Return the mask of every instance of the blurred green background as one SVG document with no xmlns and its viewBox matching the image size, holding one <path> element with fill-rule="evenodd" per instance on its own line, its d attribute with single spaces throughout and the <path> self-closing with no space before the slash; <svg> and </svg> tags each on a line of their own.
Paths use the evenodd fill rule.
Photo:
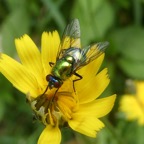
<svg viewBox="0 0 144 144">
<path fill-rule="evenodd" d="M 72 0 L 74 1 L 66 0 L 0 0 L 0 51 L 4 52 L 12 57 L 16 58 L 17 56 L 14 43 L 14 39 L 19 37 L 26 33 L 30 35 L 30 36 L 40 48 L 41 37 L 42 31 L 58 30 L 61 35 L 67 23 L 74 18 L 79 18 L 81 29 L 81 38 L 83 47 L 93 42 L 104 41 L 109 41 L 110 45 L 106 52 L 106 57 L 103 66 L 109 68 L 109 71 L 111 82 L 104 95 L 109 95 L 116 93 L 118 96 L 113 110 L 106 118 L 102 119 L 105 122 L 106 126 L 103 130 L 99 132 L 96 139 L 89 138 L 67 129 L 63 129 L 63 144 L 144 144 L 144 127 L 139 125 L 135 122 L 130 122 L 126 121 L 123 115 L 118 110 L 119 102 L 121 95 L 125 93 L 126 88 L 125 83 L 127 79 L 142 80 L 144 79 L 144 0 Z M 29 106 L 26 102 L 25 96 L 14 88 L 1 74 L 0 76 L 0 144 L 36 144 L 39 136 L 44 127 L 38 122 L 33 121 L 33 117 L 32 112 Z"/>
</svg>

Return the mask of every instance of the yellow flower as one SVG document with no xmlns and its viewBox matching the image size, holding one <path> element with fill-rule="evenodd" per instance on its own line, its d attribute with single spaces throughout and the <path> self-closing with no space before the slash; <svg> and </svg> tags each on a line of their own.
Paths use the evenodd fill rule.
<svg viewBox="0 0 144 144">
<path fill-rule="evenodd" d="M 140 125 L 144 125 L 144 82 L 142 81 L 136 81 L 135 84 L 135 90 L 136 90 L 135 94 L 127 94 L 123 95 L 123 96 L 120 102 L 120 111 L 124 112 L 126 116 L 127 119 L 131 121 L 132 120 L 137 120 Z"/>
<path fill-rule="evenodd" d="M 47 87 L 48 83 L 46 80 L 46 76 L 51 73 L 51 67 L 48 62 L 55 62 L 56 57 L 60 42 L 59 34 L 55 31 L 47 33 L 45 31 L 42 35 L 41 53 L 29 36 L 25 35 L 19 39 L 15 40 L 16 47 L 21 63 L 18 62 L 6 55 L 2 53 L 0 55 L 0 70 L 3 75 L 19 90 L 25 94 L 32 109 L 36 116 L 45 126 L 45 128 L 39 138 L 38 144 L 44 144 L 48 143 L 53 144 L 59 144 L 61 140 L 61 136 L 60 127 L 65 126 L 69 126 L 74 130 L 88 136 L 92 137 L 96 137 L 96 133 L 105 125 L 98 119 L 109 113 L 113 107 L 116 95 L 114 95 L 104 98 L 97 99 L 105 89 L 108 85 L 110 81 L 108 77 L 106 68 L 98 73 L 98 71 L 104 58 L 104 53 L 95 60 L 88 65 L 79 70 L 79 74 L 84 78 L 74 83 L 75 93 L 73 89 L 73 82 L 74 76 L 64 82 L 57 92 L 55 88 L 49 89 L 44 93 Z M 67 41 L 67 47 L 71 46 Z M 78 39 L 77 44 L 78 42 L 80 46 L 80 41 Z"/>
</svg>

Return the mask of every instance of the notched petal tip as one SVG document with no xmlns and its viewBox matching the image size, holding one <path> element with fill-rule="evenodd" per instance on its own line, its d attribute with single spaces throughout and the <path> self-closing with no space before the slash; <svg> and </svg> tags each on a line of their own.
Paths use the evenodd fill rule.
<svg viewBox="0 0 144 144">
<path fill-rule="evenodd" d="M 78 93 L 79 91 L 79 97 L 78 95 L 80 102 L 80 104 L 88 103 L 88 102 L 92 101 L 100 96 L 107 87 L 110 82 L 110 80 L 108 74 L 108 69 L 106 68 L 104 69 L 100 72 L 92 79 L 87 82 L 86 81 L 82 84 L 83 86 L 82 88 L 81 85 L 77 85 L 77 88 L 76 86 Z"/>
<path fill-rule="evenodd" d="M 109 79 L 110 79 L 108 71 L 108 68 L 105 68 L 106 73 L 106 77 Z"/>
<path fill-rule="evenodd" d="M 16 46 L 16 47 L 20 44 L 21 46 L 22 41 L 26 38 L 31 38 L 26 34 L 22 35 L 21 37 L 17 38 L 16 37 L 14 41 Z"/>
<path fill-rule="evenodd" d="M 52 32 L 54 36 L 55 33 L 55 35 L 59 36 L 59 34 L 57 30 L 55 30 Z"/>
<path fill-rule="evenodd" d="M 17 38 L 15 38 L 15 42 L 17 40 L 21 40 L 26 37 L 30 37 L 26 34 L 23 34 L 23 35 Z"/>
<path fill-rule="evenodd" d="M 42 37 L 46 35 L 48 35 L 48 33 L 49 32 L 45 31 L 42 33 Z"/>
<path fill-rule="evenodd" d="M 87 136 L 95 138 L 97 136 L 97 132 L 101 130 L 104 126 L 103 122 L 100 121 L 100 120 L 93 116 L 86 117 L 85 115 L 85 117 L 82 115 L 77 115 L 74 120 L 72 120 L 68 122 L 70 127 L 74 130 Z"/>
</svg>

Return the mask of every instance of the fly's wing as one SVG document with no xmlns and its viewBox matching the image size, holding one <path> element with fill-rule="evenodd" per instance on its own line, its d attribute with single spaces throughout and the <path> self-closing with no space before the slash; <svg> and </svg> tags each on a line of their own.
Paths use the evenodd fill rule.
<svg viewBox="0 0 144 144">
<path fill-rule="evenodd" d="M 95 44 L 94 44 L 87 47 L 82 48 L 81 51 L 81 59 L 77 65 L 74 70 L 75 71 L 79 69 L 88 64 L 97 58 L 104 53 L 104 52 L 106 48 L 109 44 L 109 42 L 100 42 Z"/>
<path fill-rule="evenodd" d="M 79 48 L 81 47 L 80 44 L 80 27 L 78 19 L 73 19 L 66 27 L 63 34 L 60 46 L 59 45 L 59 49 L 58 51 L 56 60 L 61 59 L 59 58 L 63 57 L 64 54 L 66 49 L 73 47 Z"/>
</svg>

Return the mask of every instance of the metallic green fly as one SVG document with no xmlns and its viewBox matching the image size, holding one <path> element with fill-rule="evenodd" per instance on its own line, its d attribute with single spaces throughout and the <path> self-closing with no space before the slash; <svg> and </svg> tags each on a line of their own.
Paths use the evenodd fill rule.
<svg viewBox="0 0 144 144">
<path fill-rule="evenodd" d="M 78 80 L 82 79 L 82 76 L 77 73 L 77 70 L 81 69 L 84 66 L 88 64 L 97 58 L 102 54 L 104 53 L 104 51 L 108 45 L 110 43 L 106 42 L 101 42 L 90 45 L 86 47 L 81 48 L 79 44 L 80 36 L 80 27 L 78 19 L 73 19 L 67 26 L 64 32 L 60 46 L 57 54 L 56 61 L 55 63 L 51 62 L 49 63 L 52 68 L 51 72 L 52 73 L 46 76 L 46 80 L 48 81 L 48 85 L 46 89 L 43 94 L 49 89 L 56 88 L 57 88 L 57 90 L 62 86 L 63 82 L 69 78 L 73 75 L 75 75 L 79 78 L 75 80 L 74 79 L 73 83 Z"/>
</svg>

